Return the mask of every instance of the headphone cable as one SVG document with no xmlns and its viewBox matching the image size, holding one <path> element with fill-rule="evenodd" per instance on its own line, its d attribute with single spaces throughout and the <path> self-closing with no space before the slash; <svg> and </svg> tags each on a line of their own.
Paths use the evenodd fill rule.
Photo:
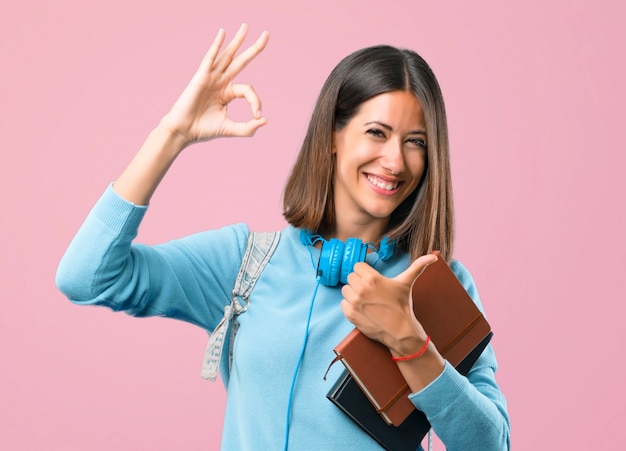
<svg viewBox="0 0 626 451">
<path fill-rule="evenodd" d="M 308 340 L 310 323 L 312 315 L 316 294 L 322 278 L 319 276 L 315 278 L 317 280 L 309 309 L 305 330 L 305 334 L 293 377 L 290 389 L 286 419 L 284 449 L 284 451 L 287 451 L 288 445 L 291 411 L 293 398 L 298 373 L 303 357 Z"/>
</svg>

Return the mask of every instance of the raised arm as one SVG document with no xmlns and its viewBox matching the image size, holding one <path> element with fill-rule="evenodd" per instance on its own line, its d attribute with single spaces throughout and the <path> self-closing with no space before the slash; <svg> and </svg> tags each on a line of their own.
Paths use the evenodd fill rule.
<svg viewBox="0 0 626 451">
<path fill-rule="evenodd" d="M 85 305 L 102 305 L 137 316 L 159 315 L 179 318 L 211 330 L 223 313 L 223 304 L 230 301 L 230 295 L 240 262 L 239 258 L 247 238 L 247 228 L 241 225 L 195 235 L 158 246 L 144 246 L 133 243 L 150 198 L 175 158 L 190 144 L 219 137 L 251 136 L 266 122 L 260 112 L 260 100 L 250 85 L 233 84 L 233 79 L 266 46 L 269 36 L 267 32 L 262 33 L 253 45 L 237 54 L 247 34 L 247 25 L 242 25 L 231 42 L 222 49 L 225 33 L 220 30 L 195 74 L 171 109 L 161 120 L 112 187 L 108 188 L 89 214 L 66 251 L 58 267 L 56 281 L 58 287 L 71 301 Z M 228 118 L 227 106 L 234 98 L 245 98 L 251 106 L 252 116 L 248 122 L 235 122 Z M 220 261 L 219 265 L 210 265 L 214 261 Z"/>
<path fill-rule="evenodd" d="M 233 83 L 234 77 L 255 57 L 263 50 L 269 39 L 269 32 L 263 32 L 255 43 L 239 54 L 237 53 L 247 34 L 247 25 L 243 24 L 229 44 L 222 50 L 225 37 L 224 29 L 220 29 L 199 67 L 191 80 L 171 109 L 161 120 L 159 124 L 151 133 L 130 163 L 114 183 L 114 189 L 123 198 L 137 205 L 147 205 L 152 195 L 166 172 L 182 150 L 191 144 L 220 137 L 248 137 L 254 135 L 257 129 L 265 124 L 267 120 L 261 116 L 261 102 L 251 85 Z M 227 106 L 235 98 L 245 98 L 251 106 L 252 118 L 246 122 L 234 122 L 228 117 Z"/>
</svg>

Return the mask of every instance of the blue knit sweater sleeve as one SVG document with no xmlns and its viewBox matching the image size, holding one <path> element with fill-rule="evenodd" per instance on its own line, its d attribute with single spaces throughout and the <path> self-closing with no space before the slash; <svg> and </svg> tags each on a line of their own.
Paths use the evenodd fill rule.
<svg viewBox="0 0 626 451">
<path fill-rule="evenodd" d="M 62 258 L 57 270 L 56 281 L 58 288 L 74 303 L 85 305 L 100 305 L 138 317 L 151 316 L 164 316 L 186 321 L 211 331 L 223 316 L 223 307 L 230 303 L 231 295 L 249 232 L 247 226 L 240 224 L 213 231 L 204 232 L 156 246 L 148 246 L 132 243 L 137 234 L 139 225 L 148 207 L 133 205 L 118 196 L 110 185 L 87 217 Z"/>
<path fill-rule="evenodd" d="M 466 377 L 457 372 L 453 366 L 447 363 L 441 375 L 421 391 L 409 396 L 417 408 L 425 413 L 431 423 L 432 428 L 445 444 L 448 451 L 476 450 L 487 451 L 501 451 L 510 449 L 510 425 L 506 401 L 495 380 L 497 362 L 491 345 L 489 345 L 479 358 Z M 451 267 L 465 288 L 479 308 L 483 309 L 473 278 L 465 267 L 459 261 L 452 261 Z"/>
</svg>

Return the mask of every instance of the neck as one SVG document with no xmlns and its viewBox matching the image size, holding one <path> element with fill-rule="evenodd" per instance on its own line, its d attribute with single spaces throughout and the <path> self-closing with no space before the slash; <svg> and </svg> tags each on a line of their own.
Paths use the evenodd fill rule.
<svg viewBox="0 0 626 451">
<path fill-rule="evenodd" d="M 343 225 L 339 222 L 326 230 L 321 230 L 320 233 L 325 239 L 336 238 L 345 242 L 349 238 L 358 238 L 365 242 L 371 242 L 377 244 L 384 235 L 387 228 L 388 221 L 386 220 L 375 223 L 363 224 L 357 224 L 355 223 Z"/>
</svg>

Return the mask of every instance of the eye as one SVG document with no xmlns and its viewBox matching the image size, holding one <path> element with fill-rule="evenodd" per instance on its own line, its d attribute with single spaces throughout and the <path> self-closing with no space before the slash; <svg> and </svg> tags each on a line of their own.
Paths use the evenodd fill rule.
<svg viewBox="0 0 626 451">
<path fill-rule="evenodd" d="M 425 141 L 423 139 L 419 138 L 411 138 L 407 140 L 407 142 L 415 146 L 423 149 L 427 149 L 427 145 Z"/>
<path fill-rule="evenodd" d="M 376 137 L 383 138 L 386 136 L 382 130 L 374 128 L 366 130 L 366 134 Z"/>
</svg>

